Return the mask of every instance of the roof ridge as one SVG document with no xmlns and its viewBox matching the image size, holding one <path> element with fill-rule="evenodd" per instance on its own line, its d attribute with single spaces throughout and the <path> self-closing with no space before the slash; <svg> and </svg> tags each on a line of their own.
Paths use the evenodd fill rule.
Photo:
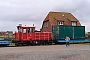
<svg viewBox="0 0 90 60">
<path fill-rule="evenodd" d="M 72 14 L 69 12 L 57 12 L 51 11 L 48 13 L 69 13 Z"/>
</svg>

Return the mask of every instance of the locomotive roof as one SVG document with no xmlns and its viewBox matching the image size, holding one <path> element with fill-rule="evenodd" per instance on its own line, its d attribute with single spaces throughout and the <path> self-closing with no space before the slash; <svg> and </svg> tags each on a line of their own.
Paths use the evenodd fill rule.
<svg viewBox="0 0 90 60">
<path fill-rule="evenodd" d="M 31 28 L 29 27 L 35 28 L 35 26 L 16 26 L 18 27 L 27 28 Z"/>
</svg>

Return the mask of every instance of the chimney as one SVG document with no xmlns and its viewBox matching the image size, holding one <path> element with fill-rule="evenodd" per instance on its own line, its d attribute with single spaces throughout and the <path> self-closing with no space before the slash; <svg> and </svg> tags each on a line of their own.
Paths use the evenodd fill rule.
<svg viewBox="0 0 90 60">
<path fill-rule="evenodd" d="M 19 26 L 22 26 L 22 24 L 19 24 Z"/>
<path fill-rule="evenodd" d="M 33 25 L 34 27 L 34 24 Z"/>
</svg>

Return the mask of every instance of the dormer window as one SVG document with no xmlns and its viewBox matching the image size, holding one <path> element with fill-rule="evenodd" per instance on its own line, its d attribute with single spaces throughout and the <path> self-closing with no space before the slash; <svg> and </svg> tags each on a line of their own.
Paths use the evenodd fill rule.
<svg viewBox="0 0 90 60">
<path fill-rule="evenodd" d="M 72 22 L 72 26 L 76 26 L 77 25 L 76 22 Z"/>
<path fill-rule="evenodd" d="M 63 21 L 58 21 L 58 25 L 63 25 Z"/>
</svg>

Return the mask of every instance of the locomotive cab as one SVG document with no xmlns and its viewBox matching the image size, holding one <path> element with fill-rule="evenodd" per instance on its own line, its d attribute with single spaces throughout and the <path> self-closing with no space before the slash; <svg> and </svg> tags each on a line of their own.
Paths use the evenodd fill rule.
<svg viewBox="0 0 90 60">
<path fill-rule="evenodd" d="M 18 34 L 18 36 L 14 38 L 18 38 L 17 37 L 19 38 L 15 40 L 23 41 L 27 41 L 34 40 L 35 27 L 33 26 L 17 26 L 18 32 L 17 36 Z"/>
</svg>

